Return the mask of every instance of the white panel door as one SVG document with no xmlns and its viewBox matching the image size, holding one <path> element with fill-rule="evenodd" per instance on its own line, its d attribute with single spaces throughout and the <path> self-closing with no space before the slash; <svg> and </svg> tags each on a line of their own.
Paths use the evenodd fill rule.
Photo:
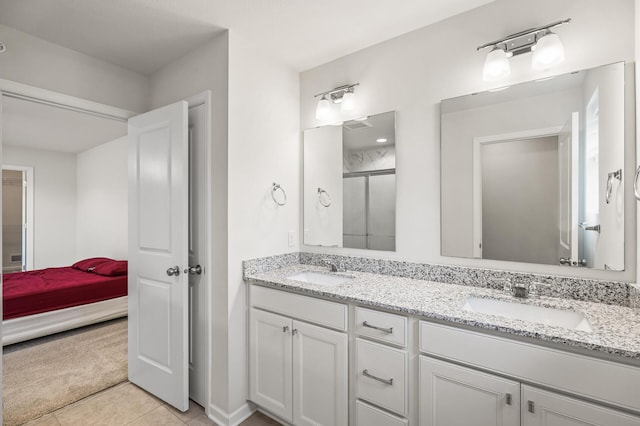
<svg viewBox="0 0 640 426">
<path fill-rule="evenodd" d="M 297 321 L 293 321 L 293 420 L 293 424 L 300 426 L 347 426 L 348 420 L 348 402 L 347 335 L 339 332 Z"/>
<path fill-rule="evenodd" d="M 420 426 L 520 426 L 520 385 L 516 382 L 441 361 L 421 356 L 420 361 Z"/>
<path fill-rule="evenodd" d="M 249 348 L 250 392 L 250 400 L 267 409 L 287 422 L 292 422 L 292 348 L 291 344 L 292 326 L 292 320 L 286 317 L 251 308 L 250 313 L 250 341 Z"/>
<path fill-rule="evenodd" d="M 180 410 L 187 411 L 189 394 L 188 375 L 188 275 L 182 272 L 188 264 L 188 126 L 187 103 L 182 101 L 129 119 L 129 319 L 129 354 L 128 358 L 129 380 Z"/>
<path fill-rule="evenodd" d="M 523 385 L 522 390 L 522 426 L 640 426 L 640 417 L 633 416 L 607 408 L 576 399 Z"/>
</svg>

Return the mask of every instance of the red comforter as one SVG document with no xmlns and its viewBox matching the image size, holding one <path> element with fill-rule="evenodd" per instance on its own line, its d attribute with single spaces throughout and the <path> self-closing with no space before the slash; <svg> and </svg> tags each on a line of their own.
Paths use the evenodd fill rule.
<svg viewBox="0 0 640 426">
<path fill-rule="evenodd" d="M 127 295 L 127 276 L 107 277 L 69 267 L 51 268 L 18 273 L 3 274 L 3 320 L 71 307 L 96 302 Z"/>
</svg>

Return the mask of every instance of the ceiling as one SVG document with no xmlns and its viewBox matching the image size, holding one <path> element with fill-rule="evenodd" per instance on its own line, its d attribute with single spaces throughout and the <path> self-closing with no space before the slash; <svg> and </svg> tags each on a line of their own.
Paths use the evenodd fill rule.
<svg viewBox="0 0 640 426">
<path fill-rule="evenodd" d="M 7 97 L 3 97 L 2 102 L 3 112 L 3 145 L 10 146 L 73 153 L 78 153 L 123 136 L 127 135 L 127 123 L 29 101 Z"/>
<path fill-rule="evenodd" d="M 219 0 L 0 0 L 0 23 L 69 48 L 144 74 L 151 74 L 226 29 L 236 36 L 254 42 L 258 48 L 299 71 L 309 69 L 364 48 L 403 34 L 487 3 L 494 0 Z"/>
</svg>

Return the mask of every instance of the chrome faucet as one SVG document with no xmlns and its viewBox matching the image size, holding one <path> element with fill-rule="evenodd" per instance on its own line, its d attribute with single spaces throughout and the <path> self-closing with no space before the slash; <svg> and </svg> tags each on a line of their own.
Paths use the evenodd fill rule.
<svg viewBox="0 0 640 426">
<path fill-rule="evenodd" d="M 344 269 L 341 264 L 340 262 L 335 261 L 331 259 L 322 259 L 322 262 L 328 267 L 331 272 L 340 272 L 344 271 Z"/>
<path fill-rule="evenodd" d="M 510 293 L 515 297 L 519 298 L 538 297 L 540 296 L 540 290 L 544 287 L 550 287 L 550 285 L 541 282 L 533 281 L 532 282 L 516 283 L 515 284 L 511 281 L 505 278 L 504 290 Z"/>
</svg>

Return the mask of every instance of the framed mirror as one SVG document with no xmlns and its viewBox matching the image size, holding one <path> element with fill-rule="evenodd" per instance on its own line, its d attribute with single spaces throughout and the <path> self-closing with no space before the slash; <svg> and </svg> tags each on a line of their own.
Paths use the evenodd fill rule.
<svg viewBox="0 0 640 426">
<path fill-rule="evenodd" d="M 624 133 L 624 62 L 515 85 L 498 90 L 443 100 L 441 104 L 441 255 L 543 264 L 567 265 L 600 269 L 624 270 Z"/>
<path fill-rule="evenodd" d="M 387 112 L 341 123 L 304 130 L 304 229 L 303 242 L 307 245 L 326 246 L 395 251 L 396 162 L 395 157 L 395 112 Z"/>
</svg>

